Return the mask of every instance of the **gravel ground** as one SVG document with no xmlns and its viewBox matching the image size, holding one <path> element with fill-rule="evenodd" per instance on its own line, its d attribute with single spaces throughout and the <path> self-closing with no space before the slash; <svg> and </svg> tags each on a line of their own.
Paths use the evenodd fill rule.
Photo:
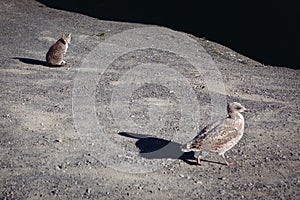
<svg viewBox="0 0 300 200">
<path fill-rule="evenodd" d="M 160 27 L 105 21 L 74 13 L 51 9 L 35 1 L 15 0 L 5 0 L 0 2 L 1 43 L 0 56 L 1 95 L 0 132 L 0 170 L 0 199 L 270 199 L 296 199 L 300 194 L 299 79 L 299 70 L 263 65 L 245 57 L 225 47 L 206 40 Z M 228 160 L 238 162 L 238 167 L 226 167 L 218 155 L 208 154 L 200 165 L 195 164 L 194 153 L 180 153 L 179 146 L 194 137 L 199 129 L 218 116 L 223 116 L 224 108 L 213 111 L 216 106 L 237 100 L 252 111 L 244 114 L 246 122 L 244 137 L 233 149 L 227 152 Z M 67 66 L 56 68 L 47 67 L 44 62 L 47 49 L 64 33 L 72 33 L 73 38 L 66 56 Z M 199 72 L 198 64 L 204 66 Z"/>
</svg>

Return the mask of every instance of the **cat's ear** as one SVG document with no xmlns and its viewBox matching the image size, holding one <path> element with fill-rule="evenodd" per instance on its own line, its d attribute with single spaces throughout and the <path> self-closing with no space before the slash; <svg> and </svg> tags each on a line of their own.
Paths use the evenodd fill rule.
<svg viewBox="0 0 300 200">
<path fill-rule="evenodd" d="M 62 37 L 63 38 L 67 37 L 66 36 L 63 32 Z"/>
</svg>

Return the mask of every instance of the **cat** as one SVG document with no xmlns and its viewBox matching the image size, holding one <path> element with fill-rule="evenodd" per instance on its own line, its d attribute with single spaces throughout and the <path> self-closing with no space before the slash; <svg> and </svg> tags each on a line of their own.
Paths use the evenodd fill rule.
<svg viewBox="0 0 300 200">
<path fill-rule="evenodd" d="M 66 35 L 64 34 L 62 34 L 62 36 L 56 43 L 52 45 L 46 55 L 46 60 L 48 65 L 53 66 L 61 66 L 66 64 L 66 61 L 64 61 L 64 55 L 66 54 L 68 47 L 69 42 L 70 44 L 71 38 L 71 33 Z"/>
</svg>

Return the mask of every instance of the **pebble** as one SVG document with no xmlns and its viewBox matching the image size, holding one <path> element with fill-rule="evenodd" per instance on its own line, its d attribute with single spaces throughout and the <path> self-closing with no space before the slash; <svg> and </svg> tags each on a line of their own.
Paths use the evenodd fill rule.
<svg viewBox="0 0 300 200">
<path fill-rule="evenodd" d="M 195 184 L 203 184 L 203 182 L 199 180 L 197 180 L 196 179 Z"/>
<path fill-rule="evenodd" d="M 270 161 L 270 158 L 269 157 L 265 157 L 265 161 L 268 161 L 266 162 Z"/>
<path fill-rule="evenodd" d="M 91 189 L 89 188 L 87 189 L 86 190 L 86 194 L 90 194 L 91 193 Z"/>
<path fill-rule="evenodd" d="M 61 170 L 62 169 L 62 165 L 57 165 L 56 168 L 57 170 Z"/>
<path fill-rule="evenodd" d="M 226 191 L 224 190 L 220 190 L 218 191 L 221 195 L 225 195 L 226 193 Z"/>
<path fill-rule="evenodd" d="M 11 116 L 8 114 L 5 115 L 5 114 L 1 117 L 5 118 L 9 118 Z"/>
</svg>

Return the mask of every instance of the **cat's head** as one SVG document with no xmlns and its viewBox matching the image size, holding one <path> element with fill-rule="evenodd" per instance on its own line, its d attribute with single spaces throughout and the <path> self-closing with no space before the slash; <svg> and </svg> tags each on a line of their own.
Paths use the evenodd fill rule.
<svg viewBox="0 0 300 200">
<path fill-rule="evenodd" d="M 68 43 L 70 43 L 71 39 L 71 33 L 67 34 L 62 34 L 62 39 L 63 39 Z"/>
</svg>

